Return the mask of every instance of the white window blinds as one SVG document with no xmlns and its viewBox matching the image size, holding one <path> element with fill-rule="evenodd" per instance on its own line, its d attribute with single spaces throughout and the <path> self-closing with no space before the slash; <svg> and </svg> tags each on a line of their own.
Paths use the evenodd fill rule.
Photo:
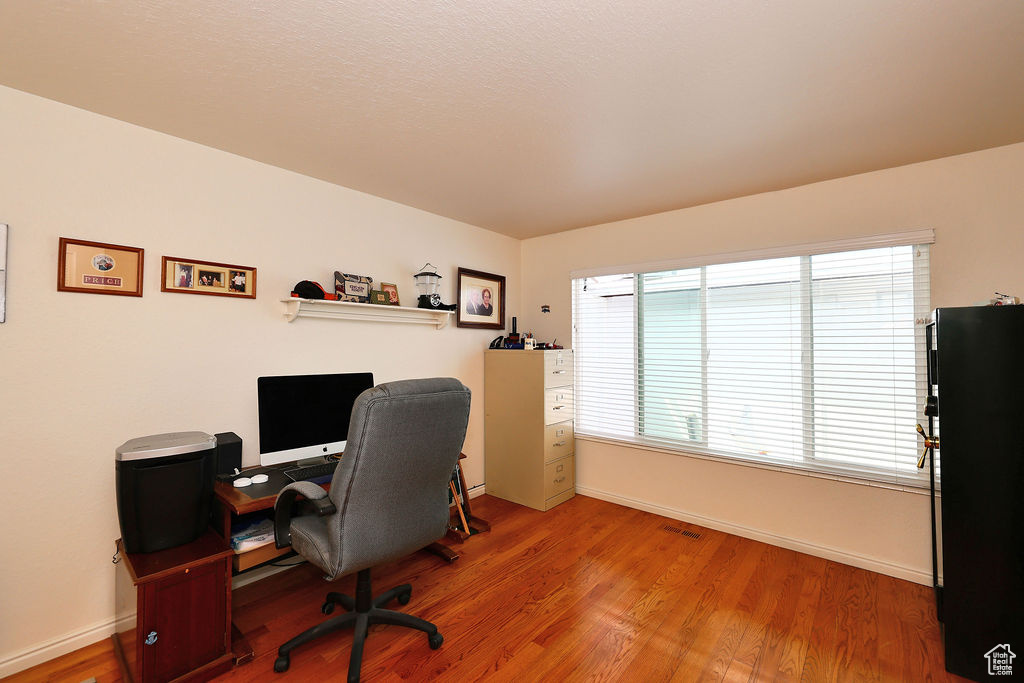
<svg viewBox="0 0 1024 683">
<path fill-rule="evenodd" d="M 907 486 L 925 486 L 928 479 L 917 470 L 918 443 L 914 426 L 925 396 L 924 322 L 929 314 L 928 245 L 920 243 L 820 253 L 822 248 L 804 247 L 794 255 L 643 272 L 629 272 L 573 277 L 574 354 L 576 361 L 576 429 L 579 434 Z"/>
</svg>

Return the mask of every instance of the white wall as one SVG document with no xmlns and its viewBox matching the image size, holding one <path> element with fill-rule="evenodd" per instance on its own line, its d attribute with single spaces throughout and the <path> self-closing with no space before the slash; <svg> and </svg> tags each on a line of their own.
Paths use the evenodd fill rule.
<svg viewBox="0 0 1024 683">
<path fill-rule="evenodd" d="M 257 462 L 256 376 L 267 374 L 373 371 L 378 381 L 437 375 L 456 376 L 474 391 L 464 469 L 470 486 L 483 482 L 483 351 L 493 335 L 490 331 L 304 319 L 286 323 L 280 301 L 300 279 L 315 279 L 328 286 L 336 269 L 397 283 L 404 305 L 416 304 L 412 275 L 428 260 L 441 268 L 444 298 L 451 302 L 457 266 L 508 275 L 508 311 L 518 308 L 520 242 L 498 234 L 29 95 L 0 86 L 0 223 L 10 224 L 6 322 L 0 326 L 0 477 L 7 485 L 0 506 L 5 532 L 0 580 L 0 676 L 106 636 L 113 616 L 114 540 L 119 536 L 114 497 L 114 448 L 131 437 L 174 431 L 237 432 L 243 439 L 245 464 Z M 60 235 L 145 248 L 144 296 L 140 298 L 56 292 L 57 243 Z M 160 257 L 166 255 L 254 266 L 258 269 L 257 299 L 243 300 L 160 292 Z"/>
<path fill-rule="evenodd" d="M 523 329 L 533 329 L 541 339 L 571 340 L 571 269 L 641 263 L 928 228 L 936 230 L 931 262 L 933 307 L 969 305 L 1001 292 L 1024 296 L 1024 191 L 1024 143 L 970 154 L 531 239 L 523 247 Z M 927 496 L 590 441 L 577 440 L 577 491 L 925 583 L 930 583 L 929 506 Z M 551 314 L 539 313 L 542 304 L 551 305 Z"/>
</svg>

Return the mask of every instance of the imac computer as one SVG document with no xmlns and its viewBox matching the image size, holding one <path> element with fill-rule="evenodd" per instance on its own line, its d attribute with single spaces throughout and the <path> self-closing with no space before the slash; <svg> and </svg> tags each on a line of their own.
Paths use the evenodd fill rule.
<svg viewBox="0 0 1024 683">
<path fill-rule="evenodd" d="M 341 453 L 346 443 L 350 417 L 355 399 L 365 390 L 374 386 L 372 373 L 334 374 L 259 377 L 257 381 L 260 466 L 267 466 L 314 458 L 323 463 L 323 456 Z"/>
</svg>

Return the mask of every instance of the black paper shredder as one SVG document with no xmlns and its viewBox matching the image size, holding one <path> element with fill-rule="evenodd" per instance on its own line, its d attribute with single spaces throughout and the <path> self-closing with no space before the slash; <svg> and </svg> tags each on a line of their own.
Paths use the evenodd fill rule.
<svg viewBox="0 0 1024 683">
<path fill-rule="evenodd" d="M 119 521 L 125 551 L 131 553 L 153 552 L 188 543 L 199 537 L 209 525 L 209 516 L 216 466 L 216 438 L 203 432 L 178 432 L 141 437 L 129 440 L 116 449 L 116 490 Z"/>
</svg>

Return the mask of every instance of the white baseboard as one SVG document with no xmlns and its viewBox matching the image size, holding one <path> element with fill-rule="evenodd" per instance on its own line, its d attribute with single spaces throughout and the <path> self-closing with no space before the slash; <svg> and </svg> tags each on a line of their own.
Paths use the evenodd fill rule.
<svg viewBox="0 0 1024 683">
<path fill-rule="evenodd" d="M 135 613 L 117 618 L 103 621 L 75 632 L 69 633 L 5 656 L 0 662 L 0 679 L 95 643 L 118 632 L 130 627 L 135 616 Z"/>
<path fill-rule="evenodd" d="M 599 499 L 724 532 L 864 569 L 928 586 L 932 586 L 932 576 L 930 572 L 851 553 L 840 549 L 814 544 L 735 524 L 630 498 L 591 488 L 576 486 L 576 493 Z"/>
</svg>

